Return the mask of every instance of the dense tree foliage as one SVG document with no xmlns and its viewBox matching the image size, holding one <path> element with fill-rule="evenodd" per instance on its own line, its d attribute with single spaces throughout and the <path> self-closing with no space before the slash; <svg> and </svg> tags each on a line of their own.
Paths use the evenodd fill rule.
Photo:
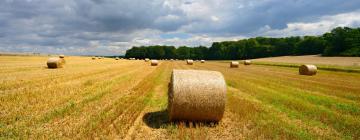
<svg viewBox="0 0 360 140">
<path fill-rule="evenodd" d="M 204 47 L 205 46 L 193 47 L 181 46 L 177 48 L 173 46 L 148 46 L 134 47 L 126 51 L 126 57 L 128 58 L 135 57 L 133 58 L 171 59 L 206 59 L 219 60 L 224 59 L 228 60 L 247 59 L 276 56 L 295 55 L 303 55 L 322 54 L 326 56 L 360 56 L 360 28 L 356 28 L 354 29 L 345 27 L 345 28 L 338 27 L 334 29 L 329 33 L 319 36 L 292 37 L 280 38 L 271 38 L 259 37 L 234 41 L 214 42 L 210 48 Z"/>
</svg>

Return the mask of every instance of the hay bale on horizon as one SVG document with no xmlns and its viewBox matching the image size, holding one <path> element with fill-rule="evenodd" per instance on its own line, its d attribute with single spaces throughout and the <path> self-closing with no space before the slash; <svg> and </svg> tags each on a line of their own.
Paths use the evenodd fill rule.
<svg viewBox="0 0 360 140">
<path fill-rule="evenodd" d="M 66 63 L 65 58 L 65 56 L 63 55 L 59 55 L 59 57 L 61 60 L 64 65 Z"/>
<path fill-rule="evenodd" d="M 317 67 L 314 65 L 301 65 L 299 68 L 299 74 L 302 75 L 310 75 L 308 76 L 316 75 L 317 71 Z"/>
<path fill-rule="evenodd" d="M 251 60 L 244 60 L 244 65 L 251 65 Z"/>
<path fill-rule="evenodd" d="M 47 61 L 47 64 L 48 68 L 54 69 L 58 68 L 62 68 L 64 64 L 63 59 L 62 58 L 52 57 L 53 58 L 49 58 Z"/>
<path fill-rule="evenodd" d="M 145 58 L 145 62 L 149 62 L 151 60 L 149 58 Z"/>
<path fill-rule="evenodd" d="M 92 57 L 92 60 L 96 60 L 96 57 Z"/>
<path fill-rule="evenodd" d="M 230 62 L 230 68 L 238 68 L 239 66 L 239 62 L 235 61 L 231 61 L 233 62 Z"/>
<path fill-rule="evenodd" d="M 186 60 L 187 65 L 193 65 L 194 61 L 189 59 L 190 60 Z"/>
<path fill-rule="evenodd" d="M 178 120 L 201 121 L 220 121 L 222 118 L 224 113 L 226 101 L 226 84 L 223 75 L 219 72 L 215 71 L 193 70 L 173 70 L 169 86 L 168 99 L 168 106 L 167 108 L 170 121 Z"/>
<path fill-rule="evenodd" d="M 159 60 L 151 60 L 151 66 L 157 66 L 159 62 L 157 61 Z"/>
<path fill-rule="evenodd" d="M 201 60 L 200 59 L 201 63 L 205 63 L 205 60 Z"/>
</svg>

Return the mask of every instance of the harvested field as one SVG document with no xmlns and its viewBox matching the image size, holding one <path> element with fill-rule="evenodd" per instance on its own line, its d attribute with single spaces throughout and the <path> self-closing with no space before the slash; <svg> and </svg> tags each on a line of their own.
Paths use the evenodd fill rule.
<svg viewBox="0 0 360 140">
<path fill-rule="evenodd" d="M 87 57 L 66 56 L 66 67 L 59 69 L 47 69 L 46 62 L 49 57 L 31 56 L 0 56 L 0 139 L 98 139 L 242 139 L 360 139 L 360 73 L 349 71 L 335 71 L 319 69 L 317 74 L 313 76 L 307 76 L 299 75 L 298 67 L 281 67 L 274 65 L 252 65 L 248 66 L 240 65 L 238 69 L 229 69 L 229 62 L 208 61 L 194 65 L 188 65 L 182 61 L 161 61 L 156 68 L 143 61 L 104 59 L 100 61 L 94 61 Z M 169 122 L 166 110 L 167 106 L 167 93 L 172 69 L 189 69 L 218 71 L 222 73 L 227 83 L 227 98 L 224 116 L 218 124 L 213 123 Z M 321 61 L 312 60 L 296 60 L 281 58 L 285 61 L 259 59 L 253 60 L 254 64 L 259 63 L 293 63 L 320 64 Z M 358 62 L 358 57 L 346 63 L 333 60 L 334 64 L 327 61 L 326 65 L 337 65 L 345 70 L 349 65 L 353 69 L 360 69 L 360 68 L 349 63 Z"/>
<path fill-rule="evenodd" d="M 252 61 L 257 62 L 274 62 L 287 63 L 291 63 L 304 64 L 302 63 L 311 64 L 329 65 L 346 66 L 359 66 L 360 68 L 360 57 L 323 57 L 316 55 L 310 55 L 306 56 L 285 56 L 277 57 L 265 58 L 255 59 Z"/>
</svg>

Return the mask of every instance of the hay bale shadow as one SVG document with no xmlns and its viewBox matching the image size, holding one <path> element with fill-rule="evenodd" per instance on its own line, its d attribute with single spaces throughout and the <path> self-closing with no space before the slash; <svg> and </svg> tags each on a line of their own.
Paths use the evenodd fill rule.
<svg viewBox="0 0 360 140">
<path fill-rule="evenodd" d="M 145 114 L 142 119 L 143 119 L 143 121 L 147 126 L 152 128 L 155 129 L 167 128 L 169 126 L 183 126 L 187 128 L 206 127 L 215 127 L 220 123 L 216 122 L 212 122 L 194 121 L 196 122 L 190 121 L 169 121 L 168 114 L 167 110 L 161 110 L 163 111 L 150 112 Z"/>
<path fill-rule="evenodd" d="M 164 111 L 159 111 L 146 113 L 143 117 L 143 122 L 148 126 L 152 128 L 153 128 L 157 129 L 166 127 L 169 123 L 168 115 L 166 110 L 162 110 Z"/>
</svg>

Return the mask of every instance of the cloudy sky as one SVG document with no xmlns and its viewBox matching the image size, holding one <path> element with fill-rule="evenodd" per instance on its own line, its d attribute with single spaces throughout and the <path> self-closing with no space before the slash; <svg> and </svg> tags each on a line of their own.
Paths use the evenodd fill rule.
<svg viewBox="0 0 360 140">
<path fill-rule="evenodd" d="M 210 46 L 213 41 L 235 40 L 252 37 L 263 36 L 276 37 L 302 35 L 319 35 L 330 30 L 335 27 L 339 26 L 360 27 L 360 0 L 0 0 L 0 52 L 24 52 L 61 53 L 71 55 L 107 55 L 124 54 L 125 50 L 134 46 L 159 44 L 181 46 L 179 45 L 197 46 L 201 45 Z"/>
</svg>

